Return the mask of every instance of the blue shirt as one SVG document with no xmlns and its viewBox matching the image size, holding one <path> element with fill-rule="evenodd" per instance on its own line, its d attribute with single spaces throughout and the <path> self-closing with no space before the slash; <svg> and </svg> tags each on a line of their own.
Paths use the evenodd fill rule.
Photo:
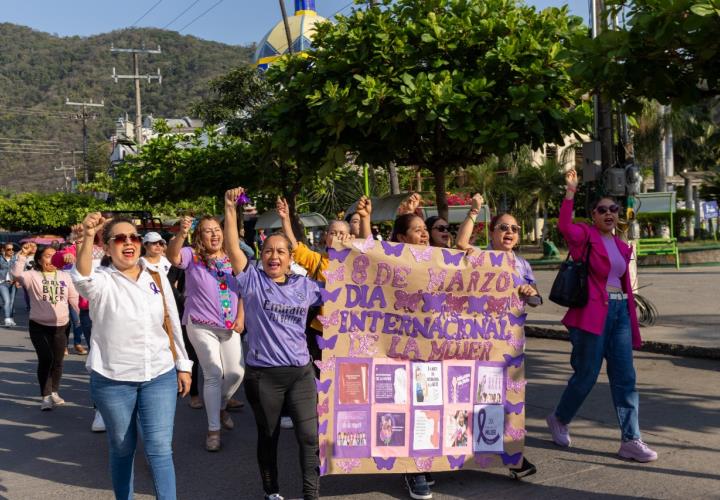
<svg viewBox="0 0 720 500">
<path fill-rule="evenodd" d="M 17 255 L 14 255 L 10 260 L 6 259 L 4 255 L 0 255 L 0 283 L 9 282 L 13 281 L 10 271 L 11 268 L 14 264 L 17 258 Z"/>
</svg>

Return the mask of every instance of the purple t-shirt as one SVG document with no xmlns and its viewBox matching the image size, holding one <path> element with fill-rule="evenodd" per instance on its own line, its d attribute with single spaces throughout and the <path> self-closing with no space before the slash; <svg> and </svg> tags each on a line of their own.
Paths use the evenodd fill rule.
<svg viewBox="0 0 720 500">
<path fill-rule="evenodd" d="M 621 278 L 625 273 L 627 266 L 626 262 L 619 250 L 613 237 L 608 238 L 604 237 L 602 239 L 610 261 L 610 271 L 608 277 L 607 286 L 622 289 Z"/>
<path fill-rule="evenodd" d="M 238 293 L 238 285 L 232 274 L 232 270 L 229 266 L 221 272 L 224 277 L 220 277 L 217 269 L 209 270 L 205 263 L 195 255 L 192 247 L 183 247 L 180 252 L 181 262 L 178 267 L 185 270 L 185 300 L 182 324 L 187 325 L 189 320 L 196 324 L 200 324 L 220 328 L 231 328 L 227 324 L 228 319 L 233 323 L 237 315 Z M 228 294 L 222 288 L 224 283 L 227 288 Z"/>
<path fill-rule="evenodd" d="M 296 275 L 290 275 L 285 283 L 276 283 L 263 271 L 249 264 L 246 269 L 236 277 L 244 302 L 246 327 L 248 334 L 248 349 L 246 361 L 247 365 L 255 367 L 306 366 L 310 361 L 305 331 L 309 307 L 321 304 L 320 283 L 308 278 Z"/>
</svg>

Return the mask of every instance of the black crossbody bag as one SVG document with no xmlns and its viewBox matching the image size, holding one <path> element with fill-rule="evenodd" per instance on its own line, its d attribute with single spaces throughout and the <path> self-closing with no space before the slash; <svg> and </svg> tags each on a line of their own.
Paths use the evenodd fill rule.
<svg viewBox="0 0 720 500">
<path fill-rule="evenodd" d="M 571 260 L 570 251 L 565 261 L 561 264 L 560 269 L 553 283 L 549 297 L 552 302 L 565 307 L 584 307 L 588 301 L 588 265 L 591 247 L 590 240 L 588 237 L 585 255 L 585 259 L 581 261 L 575 261 Z"/>
</svg>

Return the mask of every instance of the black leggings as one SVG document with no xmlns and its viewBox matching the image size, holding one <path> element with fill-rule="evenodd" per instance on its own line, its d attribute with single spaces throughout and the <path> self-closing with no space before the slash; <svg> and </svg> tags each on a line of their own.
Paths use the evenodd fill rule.
<svg viewBox="0 0 720 500">
<path fill-rule="evenodd" d="M 199 384 L 198 380 L 199 370 L 199 363 L 196 352 L 188 337 L 186 326 L 182 324 L 182 331 L 184 344 L 189 358 L 193 363 L 191 374 L 191 385 L 189 393 L 191 397 L 199 396 Z"/>
<path fill-rule="evenodd" d="M 58 392 L 63 369 L 64 353 L 67 343 L 67 335 L 70 324 L 59 326 L 49 326 L 40 324 L 30 319 L 29 324 L 29 332 L 31 341 L 35 349 L 38 359 L 37 376 L 42 396 L 47 396 L 54 392 Z"/>
<path fill-rule="evenodd" d="M 317 401 L 317 396 L 314 373 L 311 363 L 302 367 L 285 366 L 281 367 L 261 368 L 246 366 L 244 383 L 246 396 L 253 410 L 258 431 L 257 456 L 265 494 L 279 493 L 277 461 L 277 450 L 280 427 L 279 423 L 281 412 L 284 407 L 293 421 L 296 438 L 299 446 L 300 463 L 303 477 L 303 498 L 307 500 L 319 498 L 319 459 Z"/>
</svg>

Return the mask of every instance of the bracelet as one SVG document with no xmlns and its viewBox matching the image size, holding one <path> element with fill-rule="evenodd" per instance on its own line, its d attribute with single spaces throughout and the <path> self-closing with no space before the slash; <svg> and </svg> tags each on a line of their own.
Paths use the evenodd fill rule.
<svg viewBox="0 0 720 500">
<path fill-rule="evenodd" d="M 577 192 L 577 188 L 574 187 L 566 186 L 566 191 L 570 192 L 575 193 Z"/>
</svg>

